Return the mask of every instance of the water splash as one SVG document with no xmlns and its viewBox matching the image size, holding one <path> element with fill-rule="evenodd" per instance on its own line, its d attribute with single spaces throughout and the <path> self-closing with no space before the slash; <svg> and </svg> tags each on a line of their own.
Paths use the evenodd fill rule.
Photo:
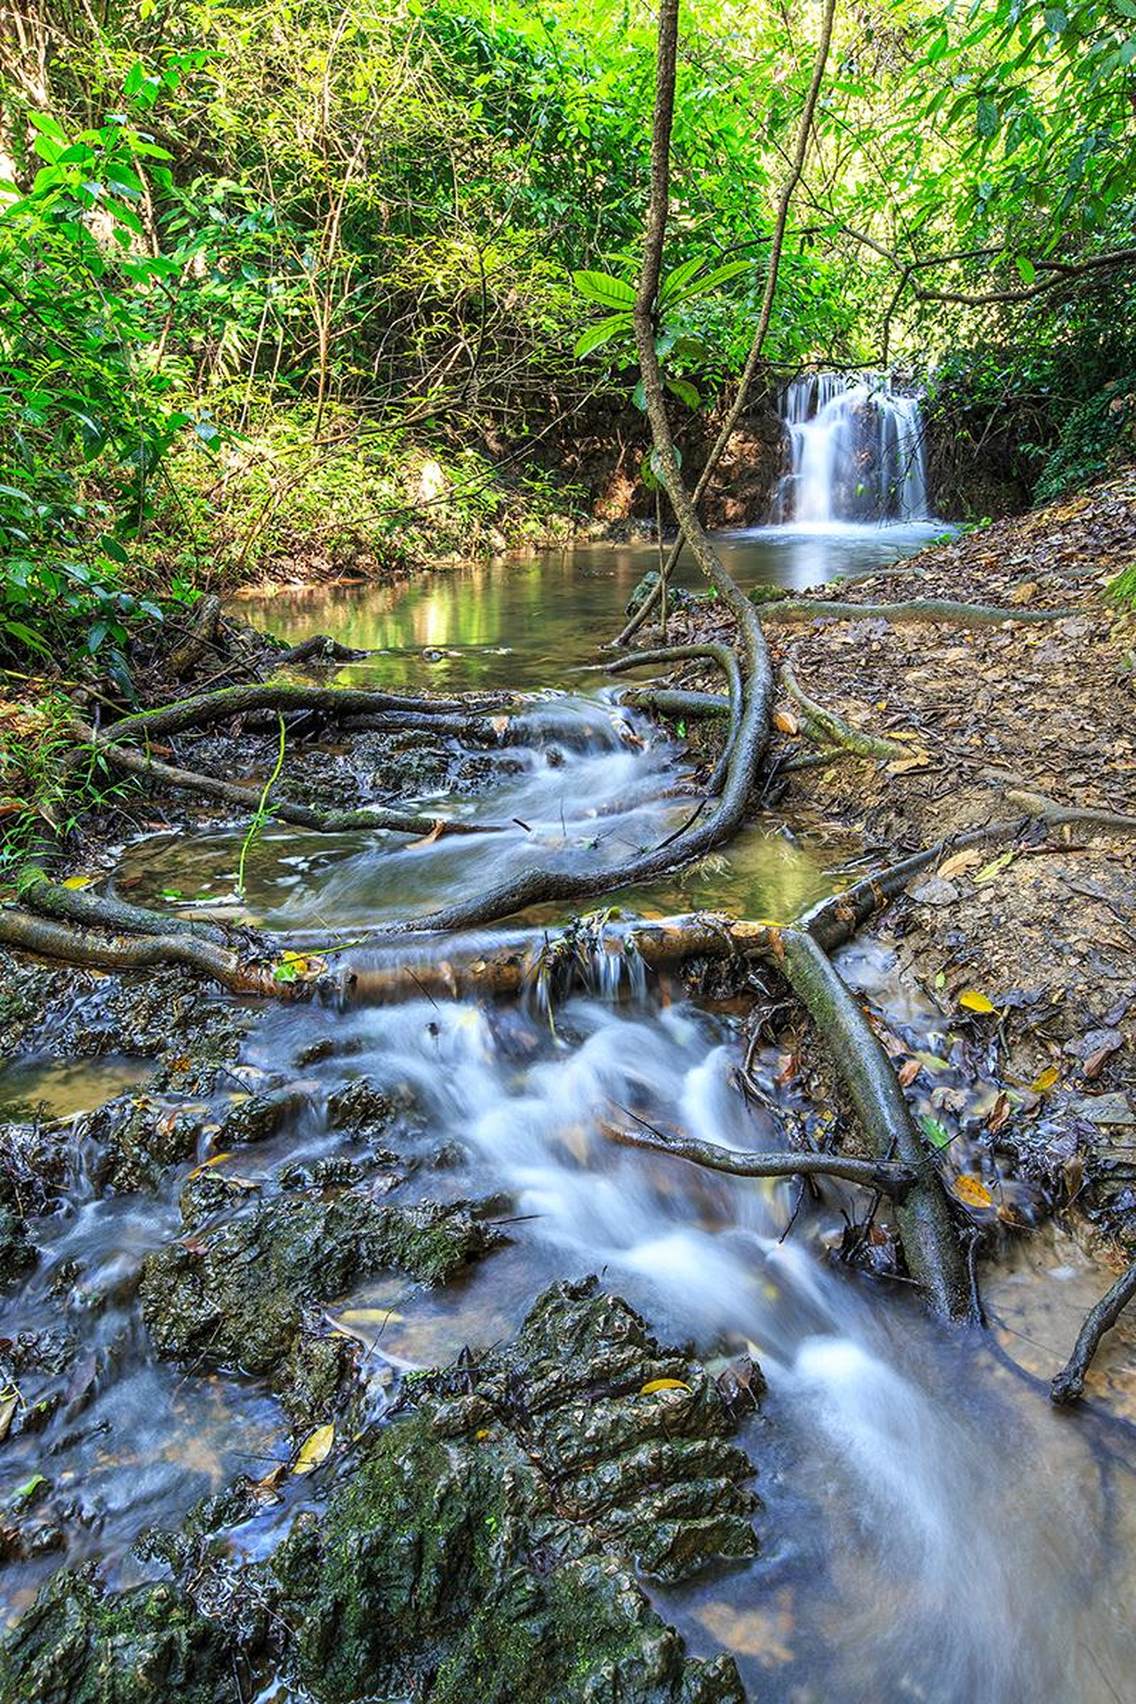
<svg viewBox="0 0 1136 1704">
<path fill-rule="evenodd" d="M 822 372 L 793 378 L 782 395 L 782 415 L 788 439 L 790 470 L 779 484 L 776 507 L 778 521 L 813 525 L 845 520 L 917 520 L 928 516 L 923 422 L 918 397 L 895 391 L 886 375 Z"/>
</svg>

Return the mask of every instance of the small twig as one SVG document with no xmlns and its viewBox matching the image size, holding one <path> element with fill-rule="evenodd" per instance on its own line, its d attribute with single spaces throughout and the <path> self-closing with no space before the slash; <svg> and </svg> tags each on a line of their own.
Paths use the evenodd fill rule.
<svg viewBox="0 0 1136 1704">
<path fill-rule="evenodd" d="M 1073 1351 L 1066 1365 L 1053 1379 L 1050 1389 L 1051 1400 L 1058 1405 L 1072 1404 L 1082 1396 L 1087 1372 L 1103 1337 L 1116 1323 L 1125 1307 L 1136 1295 L 1136 1262 L 1134 1262 L 1089 1312 L 1082 1326 Z"/>
</svg>

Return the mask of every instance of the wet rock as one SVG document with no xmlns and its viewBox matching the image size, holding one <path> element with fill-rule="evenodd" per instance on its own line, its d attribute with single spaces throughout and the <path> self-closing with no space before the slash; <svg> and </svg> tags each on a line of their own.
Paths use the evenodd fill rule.
<svg viewBox="0 0 1136 1704">
<path fill-rule="evenodd" d="M 173 1107 L 149 1095 L 120 1095 L 79 1120 L 75 1127 L 76 1140 L 87 1143 L 89 1155 L 88 1167 L 94 1184 L 105 1193 L 155 1192 L 166 1169 L 195 1159 L 208 1112 L 203 1106 Z"/>
<path fill-rule="evenodd" d="M 951 906 L 957 903 L 960 897 L 960 892 L 956 885 L 948 879 L 935 876 L 911 890 L 912 898 L 919 903 L 939 907 Z"/>
<path fill-rule="evenodd" d="M 395 1206 L 378 1203 L 365 1188 L 329 1192 L 284 1193 L 266 1201 L 257 1197 L 250 1207 L 203 1232 L 145 1257 L 139 1293 L 143 1315 L 159 1354 L 198 1365 L 239 1367 L 250 1373 L 269 1373 L 286 1357 L 297 1336 L 305 1308 L 328 1302 L 375 1272 L 392 1267 L 430 1284 L 444 1282 L 494 1243 L 496 1233 L 472 1217 L 466 1203 Z"/>
<path fill-rule="evenodd" d="M 402 1110 L 397 1099 L 387 1091 L 381 1089 L 368 1078 L 358 1076 L 328 1096 L 326 1114 L 329 1128 L 357 1134 L 385 1134 L 395 1122 Z"/>
<path fill-rule="evenodd" d="M 240 1704 L 243 1694 L 240 1676 L 222 1627 L 202 1617 L 185 1596 L 166 1584 L 151 1585 L 119 1596 L 106 1595 L 92 1570 L 57 1573 L 0 1645 L 0 1695 L 7 1704 L 169 1704 Z"/>
<path fill-rule="evenodd" d="M 591 1281 L 553 1287 L 536 1305 L 512 1345 L 415 1382 L 414 1414 L 369 1436 L 358 1468 L 334 1493 L 325 1517 L 300 1520 L 273 1564 L 284 1591 L 286 1618 L 298 1627 L 299 1678 L 321 1704 L 343 1704 L 363 1696 L 415 1696 L 446 1704 L 478 1697 L 490 1704 L 616 1704 L 734 1704 L 744 1697 L 732 1659 L 689 1659 L 678 1635 L 655 1615 L 635 1577 L 635 1566 L 677 1580 L 717 1560 L 754 1554 L 749 1460 L 728 1440 L 730 1417 L 711 1379 L 683 1353 L 657 1344 L 639 1315 Z M 642 1391 L 658 1379 L 674 1379 L 674 1386 Z"/>
<path fill-rule="evenodd" d="M 268 1140 L 277 1134 L 309 1104 L 309 1086 L 294 1084 L 271 1092 L 254 1094 L 234 1103 L 222 1120 L 217 1136 L 217 1147 L 222 1150 Z"/>
<path fill-rule="evenodd" d="M 38 1258 L 37 1251 L 28 1234 L 26 1225 L 22 1217 L 9 1207 L 0 1206 L 0 1288 L 9 1286 L 34 1266 Z"/>
<path fill-rule="evenodd" d="M 237 1058 L 243 1038 L 255 1019 L 252 1011 L 208 992 L 194 975 L 172 968 L 136 975 L 110 975 L 24 963 L 8 954 L 0 952 L 0 1033 L 7 1058 L 35 1050 L 57 1057 L 86 1057 L 117 1053 L 157 1060 L 151 1087 L 186 1094 L 212 1093 L 220 1072 Z"/>
</svg>

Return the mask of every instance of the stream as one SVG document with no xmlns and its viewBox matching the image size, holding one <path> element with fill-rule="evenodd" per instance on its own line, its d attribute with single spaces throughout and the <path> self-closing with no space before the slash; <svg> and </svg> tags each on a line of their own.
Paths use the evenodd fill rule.
<svg viewBox="0 0 1136 1704">
<path fill-rule="evenodd" d="M 251 1180 L 351 1152 L 351 1138 L 326 1119 L 328 1095 L 364 1075 L 415 1108 L 405 1138 L 422 1163 L 413 1184 L 421 1197 L 505 1196 L 509 1243 L 440 1290 L 388 1277 L 338 1299 L 328 1313 L 368 1342 L 371 1405 L 381 1415 L 408 1368 L 435 1365 L 506 1338 L 550 1280 L 596 1272 L 673 1341 L 692 1339 L 711 1368 L 742 1351 L 760 1361 L 770 1392 L 740 1437 L 758 1467 L 760 1556 L 696 1584 L 651 1593 L 696 1653 L 734 1652 L 750 1697 L 785 1704 L 925 1699 L 930 1704 L 1111 1703 L 1136 1697 L 1136 1626 L 1132 1614 L 1136 1453 L 1119 1428 L 1052 1411 L 1044 1389 L 1102 1281 L 1068 1239 L 1049 1229 L 1024 1234 L 983 1285 L 1005 1359 L 930 1322 L 903 1292 L 843 1270 L 830 1259 L 855 1195 L 826 1187 L 820 1204 L 799 1208 L 795 1186 L 717 1177 L 675 1160 L 616 1147 L 602 1133 L 614 1107 L 734 1148 L 780 1147 L 779 1120 L 823 1118 L 770 1046 L 754 1056 L 762 1105 L 739 1093 L 740 1013 L 732 1002 L 695 1004 L 599 950 L 588 991 L 548 1012 L 534 995 L 494 1002 L 426 997 L 370 1005 L 365 974 L 382 956 L 362 945 L 352 955 L 364 992 L 342 1007 L 281 1006 L 259 1015 L 213 1115 L 265 1083 L 296 1086 L 296 1111 L 272 1138 L 216 1159 L 222 1171 Z M 320 631 L 379 653 L 342 669 L 338 681 L 386 687 L 508 687 L 522 691 L 520 740 L 470 754 L 479 789 L 463 800 L 426 775 L 417 806 L 508 825 L 507 832 L 408 845 L 392 835 L 315 836 L 270 825 L 248 859 L 246 912 L 261 922 L 302 933 L 414 915 L 510 875 L 534 852 L 573 868 L 610 866 L 673 832 L 690 812 L 686 749 L 619 704 L 594 659 L 655 552 L 646 546 L 606 547 L 437 573 L 400 588 L 336 587 L 242 601 L 241 614 L 293 642 Z M 287 1455 L 289 1426 L 255 1381 L 182 1372 L 153 1358 L 131 1289 L 142 1256 L 177 1234 L 181 1167 L 153 1194 L 98 1196 L 79 1151 L 62 1210 L 35 1227 L 44 1255 L 29 1281 L 0 1306 L 0 1337 L 58 1325 L 61 1302 L 88 1371 L 42 1433 L 23 1433 L 0 1452 L 7 1487 L 44 1472 L 73 1503 L 65 1560 L 100 1559 L 119 1583 L 146 1575 L 129 1547 L 148 1524 L 174 1524 L 197 1497 Z M 647 915 L 711 905 L 786 922 L 860 869 L 855 846 L 775 815 L 693 869 L 610 902 Z M 935 521 L 868 526 L 835 521 L 725 536 L 726 562 L 745 584 L 803 586 L 879 568 L 942 532 Z M 123 848 L 115 882 L 139 904 L 230 907 L 241 831 L 139 837 Z M 962 1152 L 996 1085 L 967 1082 L 952 1061 L 948 1016 L 878 948 L 860 942 L 839 955 L 842 972 L 908 1048 L 944 1058 L 964 1105 L 952 1118 Z M 70 1118 L 142 1080 L 143 1061 L 30 1062 L 0 1079 L 0 1099 Z M 229 1536 L 238 1553 L 263 1556 L 316 1485 L 307 1482 Z M 0 1585 L 9 1614 L 25 1606 L 58 1553 L 5 1569 Z M 1119 1417 L 1136 1407 L 1136 1378 L 1116 1371 L 1109 1399 Z"/>
</svg>

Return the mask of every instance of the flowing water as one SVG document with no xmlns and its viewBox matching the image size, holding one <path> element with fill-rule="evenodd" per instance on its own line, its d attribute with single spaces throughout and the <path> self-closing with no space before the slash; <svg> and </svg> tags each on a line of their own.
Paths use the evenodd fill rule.
<svg viewBox="0 0 1136 1704">
<path fill-rule="evenodd" d="M 920 521 L 928 515 L 924 435 L 919 398 L 894 389 L 884 374 L 823 372 L 801 375 L 790 382 L 782 398 L 783 418 L 788 439 L 790 467 L 778 490 L 777 506 L 780 519 L 811 526 L 837 521 Z"/>
<path fill-rule="evenodd" d="M 830 1260 L 853 1199 L 836 1190 L 794 1215 L 794 1188 L 723 1177 L 610 1143 L 604 1126 L 628 1113 L 733 1147 L 785 1146 L 781 1121 L 825 1118 L 773 1047 L 754 1057 L 759 1104 L 738 1092 L 743 1043 L 733 1007 L 695 1004 L 601 948 L 592 959 L 591 987 L 549 1012 L 535 996 L 487 1001 L 427 996 L 369 1004 L 367 973 L 382 956 L 357 948 L 360 994 L 347 1007 L 277 1007 L 259 1016 L 236 1074 L 210 1110 L 266 1082 L 296 1086 L 298 1112 L 278 1136 L 216 1162 L 247 1180 L 351 1147 L 325 1120 L 326 1096 L 356 1074 L 407 1093 L 416 1110 L 407 1142 L 422 1161 L 420 1195 L 507 1194 L 511 1242 L 441 1292 L 392 1279 L 368 1284 L 329 1310 L 368 1338 L 377 1413 L 408 1366 L 431 1365 L 506 1337 L 547 1281 L 592 1271 L 645 1311 L 661 1335 L 693 1339 L 710 1363 L 745 1349 L 760 1359 L 771 1391 L 742 1438 L 759 1469 L 761 1555 L 752 1563 L 656 1597 L 696 1651 L 734 1650 L 752 1698 L 798 1704 L 921 1699 L 933 1704 L 1104 1703 L 1133 1696 L 1134 1455 L 1123 1431 L 1051 1411 L 1043 1389 L 1103 1279 L 1048 1232 L 1023 1241 L 1014 1264 L 989 1279 L 987 1298 L 1022 1377 L 973 1337 L 936 1328 L 903 1291 L 855 1278 Z M 329 591 L 310 601 L 282 597 L 250 612 L 292 640 L 317 629 L 384 648 L 342 676 L 404 686 L 422 679 L 425 647 L 451 685 L 505 681 L 541 690 L 522 704 L 507 742 L 478 754 L 480 789 L 469 806 L 424 790 L 421 802 L 510 824 L 509 832 L 409 846 L 385 836 L 316 837 L 270 829 L 251 861 L 249 910 L 281 927 L 353 925 L 409 914 L 495 881 L 533 854 L 574 867 L 608 864 L 673 832 L 691 803 L 674 792 L 691 768 L 685 750 L 618 705 L 596 676 L 580 675 L 644 564 L 642 553 L 592 551 L 568 560 L 485 568 L 392 591 Z M 122 1580 L 134 1575 L 128 1544 L 150 1520 L 172 1522 L 202 1492 L 286 1453 L 284 1420 L 254 1384 L 175 1372 L 154 1362 L 135 1314 L 131 1280 L 145 1251 L 176 1233 L 177 1175 L 154 1197 L 94 1198 L 80 1161 L 63 1211 L 38 1227 L 47 1254 L 33 1280 L 3 1307 L 3 1335 L 57 1320 L 60 1295 L 87 1351 L 64 1410 L 41 1436 L 20 1436 L 2 1459 L 12 1481 L 42 1471 L 71 1490 L 70 1554 L 101 1556 Z M 708 903 L 786 920 L 845 878 L 848 848 L 776 820 L 696 869 L 620 902 L 648 914 Z M 907 984 L 881 951 L 857 945 L 840 965 L 906 1048 L 944 1057 L 962 1109 L 952 1116 L 961 1155 L 997 1085 L 967 1081 L 935 1000 Z M 239 834 L 145 838 L 126 850 L 118 875 L 133 898 L 231 896 Z M 913 545 L 906 530 L 807 535 L 831 574 Z M 732 541 L 736 567 L 806 579 L 800 528 Z M 1105 1355 L 1097 1386 L 1120 1415 L 1136 1397 L 1122 1336 Z M 234 1548 L 254 1556 L 267 1551 L 306 1482 L 285 1506 L 237 1529 Z M 54 1557 L 15 1576 L 14 1608 Z"/>
</svg>

